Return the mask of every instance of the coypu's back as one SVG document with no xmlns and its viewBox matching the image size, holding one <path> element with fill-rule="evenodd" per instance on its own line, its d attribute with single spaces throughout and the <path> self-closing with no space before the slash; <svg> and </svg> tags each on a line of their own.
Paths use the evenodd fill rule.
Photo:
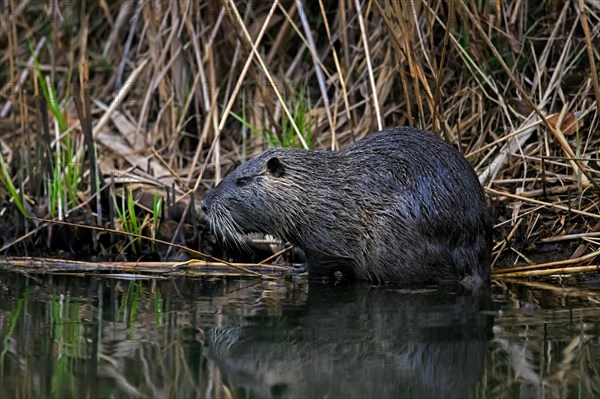
<svg viewBox="0 0 600 399">
<path fill-rule="evenodd" d="M 462 282 L 467 285 L 477 285 L 488 280 L 491 255 L 491 227 L 483 191 L 472 168 L 458 151 L 434 135 L 412 128 L 405 127 L 386 130 L 370 135 L 341 152 L 309 151 L 281 148 L 268 150 L 237 168 L 206 196 L 203 205 L 214 229 L 240 241 L 242 232 L 257 231 L 272 234 L 301 247 L 306 253 L 310 276 L 331 276 L 337 271 L 359 279 L 409 284 Z"/>
<path fill-rule="evenodd" d="M 457 150 L 433 134 L 409 127 L 401 127 L 372 134 L 359 141 L 340 154 L 348 165 L 354 165 L 357 159 L 363 159 L 364 170 L 359 175 L 369 184 L 365 191 L 380 192 L 380 198 L 388 198 L 387 204 L 376 219 L 382 227 L 392 207 L 400 217 L 390 217 L 395 223 L 388 224 L 389 230 L 381 236 L 390 252 L 383 256 L 385 263 L 399 261 L 416 266 L 402 269 L 403 280 L 418 282 L 436 281 L 441 282 L 461 281 L 469 285 L 489 280 L 489 271 L 491 260 L 491 224 L 483 190 L 473 169 Z M 385 274 L 396 281 L 400 278 L 398 271 L 392 267 Z M 400 252 L 396 250 L 401 244 L 405 247 Z"/>
</svg>

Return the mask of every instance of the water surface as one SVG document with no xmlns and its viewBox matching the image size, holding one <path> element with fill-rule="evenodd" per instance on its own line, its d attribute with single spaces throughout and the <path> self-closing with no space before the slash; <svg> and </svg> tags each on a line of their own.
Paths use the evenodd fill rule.
<svg viewBox="0 0 600 399">
<path fill-rule="evenodd" d="M 284 280 L 202 278 L 132 280 L 98 277 L 24 275 L 0 272 L 0 398 L 118 398 L 122 397 L 189 398 L 279 398 L 370 398 L 471 398 L 600 397 L 599 307 L 600 295 L 596 291 L 558 289 L 554 287 L 530 288 L 505 282 L 494 282 L 491 292 L 474 295 L 447 288 L 414 290 L 358 284 L 337 286 Z"/>
</svg>

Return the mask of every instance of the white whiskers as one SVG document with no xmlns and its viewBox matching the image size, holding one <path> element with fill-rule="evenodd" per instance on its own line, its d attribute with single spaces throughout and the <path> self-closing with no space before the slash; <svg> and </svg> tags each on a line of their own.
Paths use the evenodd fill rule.
<svg viewBox="0 0 600 399">
<path fill-rule="evenodd" d="M 215 204 L 207 216 L 208 216 L 209 223 L 212 233 L 221 237 L 223 242 L 231 243 L 239 249 L 249 249 L 248 243 L 246 241 L 246 237 L 241 227 L 233 218 L 229 210 L 219 204 Z"/>
</svg>

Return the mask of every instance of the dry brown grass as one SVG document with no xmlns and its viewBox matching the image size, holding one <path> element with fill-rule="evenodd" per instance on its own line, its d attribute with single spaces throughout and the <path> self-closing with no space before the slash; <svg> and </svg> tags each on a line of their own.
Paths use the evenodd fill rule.
<svg viewBox="0 0 600 399">
<path fill-rule="evenodd" d="M 79 119 L 70 100 L 73 83 L 86 89 L 103 187 L 136 181 L 146 190 L 167 188 L 181 200 L 196 190 L 201 194 L 241 161 L 263 149 L 275 137 L 307 147 L 339 149 L 382 126 L 409 125 L 432 130 L 459 148 L 475 167 L 497 210 L 495 258 L 498 264 L 526 264 L 572 258 L 568 265 L 594 266 L 598 247 L 598 105 L 600 98 L 597 73 L 600 14 L 600 2 L 594 0 L 525 2 L 521 1 L 476 2 L 464 0 L 398 1 L 384 0 L 328 2 L 257 1 L 155 2 L 145 0 L 75 4 L 23 0 L 10 2 L 0 12 L 0 79 L 2 83 L 0 147 L 25 205 L 40 217 L 47 217 L 41 179 L 32 178 L 42 147 L 49 144 L 49 154 L 55 151 L 56 142 L 43 140 L 44 123 L 37 98 L 40 92 L 31 56 L 35 52 L 43 78 L 59 89 L 58 101 L 78 149 L 75 161 L 84 163 L 84 147 Z M 9 195 L 2 191 L 0 207 L 11 227 L 4 237 L 4 248 L 39 225 L 16 216 Z M 81 184 L 80 201 L 89 201 L 90 184 Z M 56 126 L 50 113 L 49 137 L 57 137 Z M 90 171 L 85 169 L 82 182 L 88 182 Z M 83 208 L 90 212 L 100 209 L 88 204 Z M 109 224 L 107 215 L 95 224 Z M 244 119 L 244 125 L 232 113 Z"/>
</svg>

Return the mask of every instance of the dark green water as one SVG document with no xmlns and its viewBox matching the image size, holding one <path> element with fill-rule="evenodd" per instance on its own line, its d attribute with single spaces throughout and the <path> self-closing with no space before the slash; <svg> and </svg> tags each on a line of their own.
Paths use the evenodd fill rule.
<svg viewBox="0 0 600 399">
<path fill-rule="evenodd" d="M 280 281 L 219 279 L 179 279 L 134 281 L 100 278 L 56 276 L 29 276 L 0 272 L 0 398 L 261 398 L 265 397 L 366 398 L 600 398 L 600 294 L 578 290 L 571 296 L 562 291 L 531 289 L 496 281 L 490 293 L 477 296 L 456 293 L 449 289 L 412 291 L 365 285 L 336 286 Z"/>
</svg>

